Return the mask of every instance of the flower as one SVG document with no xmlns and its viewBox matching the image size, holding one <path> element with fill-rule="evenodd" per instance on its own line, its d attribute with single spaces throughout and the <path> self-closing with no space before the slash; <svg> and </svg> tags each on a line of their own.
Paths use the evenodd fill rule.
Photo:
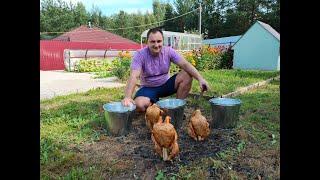
<svg viewBox="0 0 320 180">
<path fill-rule="evenodd" d="M 196 62 L 193 58 L 191 61 L 191 64 L 194 66 L 196 66 Z"/>
<path fill-rule="evenodd" d="M 126 57 L 131 58 L 131 55 L 129 51 L 126 51 L 123 56 Z"/>
</svg>

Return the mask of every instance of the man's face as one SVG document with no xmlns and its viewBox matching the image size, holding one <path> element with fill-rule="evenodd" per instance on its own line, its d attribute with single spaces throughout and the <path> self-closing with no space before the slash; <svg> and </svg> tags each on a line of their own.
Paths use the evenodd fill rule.
<svg viewBox="0 0 320 180">
<path fill-rule="evenodd" d="M 149 35 L 148 42 L 148 46 L 152 54 L 156 55 L 159 54 L 163 45 L 163 37 L 161 33 L 159 32 L 155 32 L 157 33 L 150 33 Z"/>
</svg>

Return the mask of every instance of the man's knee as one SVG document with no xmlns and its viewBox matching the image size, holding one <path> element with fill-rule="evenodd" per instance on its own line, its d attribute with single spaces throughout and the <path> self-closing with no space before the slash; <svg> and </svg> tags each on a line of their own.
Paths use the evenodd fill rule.
<svg viewBox="0 0 320 180">
<path fill-rule="evenodd" d="M 183 84 L 187 86 L 190 85 L 191 87 L 193 79 L 191 76 L 187 75 L 183 81 Z"/>
<path fill-rule="evenodd" d="M 149 98 L 145 97 L 137 97 L 135 100 L 135 102 L 137 110 L 138 111 L 142 112 L 146 110 L 146 109 L 150 104 L 151 103 Z"/>
<path fill-rule="evenodd" d="M 176 88 L 189 87 L 189 86 L 191 87 L 193 79 L 191 75 L 184 71 L 182 71 L 177 75 L 176 84 Z"/>
<path fill-rule="evenodd" d="M 186 73 L 183 73 L 181 82 L 179 86 L 186 87 L 186 88 L 191 87 L 193 79 L 192 76 L 191 77 L 188 73 L 184 72 Z"/>
</svg>

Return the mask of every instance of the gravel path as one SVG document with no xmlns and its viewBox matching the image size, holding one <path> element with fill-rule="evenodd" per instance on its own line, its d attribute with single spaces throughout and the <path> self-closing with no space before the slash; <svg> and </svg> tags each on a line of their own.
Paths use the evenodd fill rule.
<svg viewBox="0 0 320 180">
<path fill-rule="evenodd" d="M 114 87 L 123 87 L 126 85 L 117 82 L 115 77 L 106 78 L 100 79 L 93 79 L 94 74 L 84 73 L 76 73 L 61 71 L 40 71 L 40 99 L 47 99 L 62 95 L 66 95 L 79 92 L 85 92 L 91 89 L 99 87 L 113 88 Z"/>
</svg>

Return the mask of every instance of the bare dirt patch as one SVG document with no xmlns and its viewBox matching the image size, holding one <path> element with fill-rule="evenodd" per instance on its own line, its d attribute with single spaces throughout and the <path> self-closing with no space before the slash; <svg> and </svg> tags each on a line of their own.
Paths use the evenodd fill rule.
<svg viewBox="0 0 320 180">
<path fill-rule="evenodd" d="M 178 141 L 180 152 L 178 156 L 171 162 L 164 162 L 155 152 L 153 148 L 154 146 L 151 139 L 151 135 L 145 124 L 144 114 L 136 114 L 132 122 L 132 128 L 129 134 L 125 136 L 116 137 L 108 136 L 101 136 L 100 141 L 90 144 L 86 144 L 78 150 L 85 154 L 88 160 L 86 165 L 95 165 L 100 166 L 105 178 L 132 178 L 153 179 L 159 169 L 166 173 L 177 173 L 180 166 L 188 165 L 194 161 L 202 158 L 215 156 L 216 153 L 235 146 L 237 139 L 237 134 L 232 130 L 214 129 L 208 139 L 203 142 L 197 142 L 189 137 L 185 128 L 190 116 L 194 109 L 186 106 L 184 113 L 185 115 L 182 128 L 177 130 L 178 134 Z M 210 114 L 204 114 L 208 121 L 211 121 Z M 202 112 L 206 112 L 203 109 Z"/>
</svg>

